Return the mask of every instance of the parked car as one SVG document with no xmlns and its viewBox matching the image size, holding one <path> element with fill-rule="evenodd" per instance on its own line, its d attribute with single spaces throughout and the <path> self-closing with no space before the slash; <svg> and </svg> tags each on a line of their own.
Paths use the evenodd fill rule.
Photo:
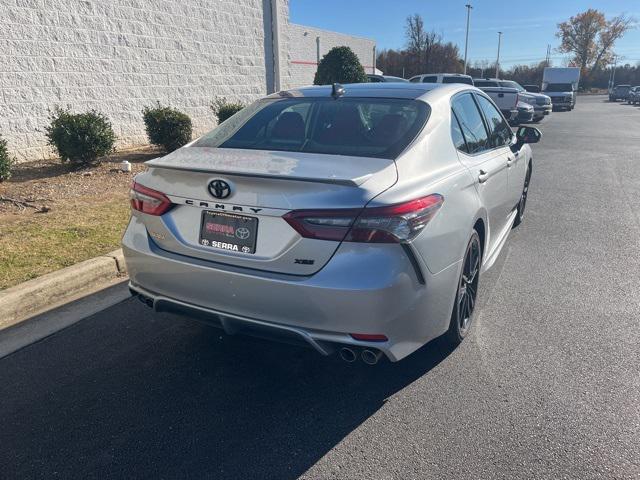
<svg viewBox="0 0 640 480">
<path fill-rule="evenodd" d="M 563 68 L 557 67 L 546 67 L 543 72 L 543 76 L 542 93 L 550 97 L 553 105 L 554 110 L 564 109 L 571 110 L 575 107 L 580 77 L 580 68 L 574 67 L 567 67 Z"/>
<path fill-rule="evenodd" d="M 532 121 L 537 123 L 539 122 L 552 112 L 552 102 L 550 97 L 544 94 L 528 92 L 525 88 L 515 81 L 509 80 L 498 80 L 499 86 L 518 89 L 519 96 L 519 100 L 529 104 L 534 108 L 534 117 Z"/>
<path fill-rule="evenodd" d="M 474 85 L 490 96 L 510 125 L 516 125 L 519 113 L 518 108 L 519 97 L 517 89 L 512 88 L 500 87 L 496 81 L 489 81 L 485 79 L 473 79 Z"/>
<path fill-rule="evenodd" d="M 532 105 L 521 100 L 518 100 L 517 106 L 518 114 L 516 120 L 513 124 L 514 126 L 534 122 L 535 111 Z"/>
<path fill-rule="evenodd" d="M 635 86 L 630 89 L 627 99 L 628 103 L 634 105 L 640 103 L 640 86 Z"/>
<path fill-rule="evenodd" d="M 534 127 L 521 127 L 515 135 L 489 96 L 469 85 L 360 84 L 309 87 L 274 94 L 255 102 L 201 138 L 165 156 L 147 162 L 148 170 L 135 176 L 131 191 L 132 217 L 122 240 L 132 292 L 156 311 L 170 311 L 202 319 L 230 333 L 245 333 L 307 343 L 323 355 L 338 351 L 344 360 L 374 363 L 383 355 L 395 362 L 443 333 L 455 345 L 469 334 L 477 304 L 478 285 L 484 271 L 494 264 L 512 228 L 523 220 L 532 168 L 531 144 L 542 136 Z"/>
<path fill-rule="evenodd" d="M 427 74 L 417 75 L 409 79 L 410 82 L 415 83 L 461 83 L 471 85 L 473 85 L 472 77 L 468 75 L 461 74 L 447 73 L 438 73 L 436 74 Z"/>
<path fill-rule="evenodd" d="M 367 74 L 367 79 L 368 77 L 369 82 L 374 83 L 388 82 L 397 83 L 404 83 L 409 81 L 405 79 L 400 77 L 384 75 L 371 74 Z"/>
<path fill-rule="evenodd" d="M 532 93 L 540 93 L 541 91 L 541 87 L 537 85 L 525 85 L 523 86 L 526 91 Z"/>
<path fill-rule="evenodd" d="M 613 87 L 609 93 L 609 100 L 612 101 L 622 100 L 626 100 L 632 85 L 622 84 L 621 85 L 617 85 Z"/>
</svg>

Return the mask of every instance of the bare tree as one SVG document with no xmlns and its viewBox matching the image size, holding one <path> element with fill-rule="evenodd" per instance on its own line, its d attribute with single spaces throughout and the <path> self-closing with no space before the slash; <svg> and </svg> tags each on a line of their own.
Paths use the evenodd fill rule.
<svg viewBox="0 0 640 480">
<path fill-rule="evenodd" d="M 405 28 L 406 42 L 406 51 L 415 57 L 415 60 L 419 67 L 422 67 L 422 73 L 429 73 L 431 67 L 434 48 L 442 42 L 442 36 L 434 31 L 426 31 L 423 18 L 417 13 L 407 17 Z"/>
<path fill-rule="evenodd" d="M 424 22 L 421 16 L 417 13 L 407 17 L 405 29 L 406 41 L 406 49 L 411 53 L 419 55 L 424 52 L 427 44 L 427 34 L 424 28 Z"/>
<path fill-rule="evenodd" d="M 613 47 L 616 41 L 620 38 L 631 28 L 635 18 L 620 15 L 607 20 L 602 12 L 594 9 L 589 9 L 572 17 L 568 21 L 558 24 L 558 30 L 556 36 L 561 39 L 561 44 L 557 51 L 573 54 L 572 61 L 580 67 L 584 76 L 590 76 L 594 71 L 609 65 L 613 59 Z"/>
</svg>

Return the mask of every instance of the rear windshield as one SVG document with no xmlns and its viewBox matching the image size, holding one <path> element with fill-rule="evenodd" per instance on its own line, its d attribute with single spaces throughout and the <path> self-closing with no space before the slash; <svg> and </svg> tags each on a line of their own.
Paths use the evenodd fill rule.
<svg viewBox="0 0 640 480">
<path fill-rule="evenodd" d="M 426 122 L 430 111 L 427 103 L 409 99 L 361 98 L 287 98 L 260 100 L 247 107 L 195 142 L 193 147 L 211 147 L 299 152 L 385 158 L 395 159 L 418 134 Z"/>
<path fill-rule="evenodd" d="M 548 84 L 546 87 L 545 91 L 550 92 L 569 92 L 573 90 L 573 89 L 572 85 L 567 83 L 568 84 Z"/>
<path fill-rule="evenodd" d="M 445 76 L 443 79 L 442 83 L 457 83 L 473 85 L 473 82 L 471 78 L 465 77 L 456 77 Z"/>
</svg>

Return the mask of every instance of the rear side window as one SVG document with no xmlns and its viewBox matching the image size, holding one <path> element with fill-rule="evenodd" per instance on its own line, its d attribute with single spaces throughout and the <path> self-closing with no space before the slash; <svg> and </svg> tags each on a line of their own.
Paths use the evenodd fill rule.
<svg viewBox="0 0 640 480">
<path fill-rule="evenodd" d="M 473 82 L 470 78 L 466 77 L 452 77 L 448 76 L 450 77 L 444 77 L 442 83 L 459 83 L 473 85 Z"/>
<path fill-rule="evenodd" d="M 454 111 L 452 108 L 451 115 L 451 130 L 452 140 L 456 149 L 463 152 L 468 153 L 466 142 L 459 123 Z"/>
<path fill-rule="evenodd" d="M 497 108 L 485 97 L 481 95 L 475 95 L 484 114 L 490 130 L 490 143 L 493 148 L 504 146 L 509 144 L 513 136 L 512 130 L 511 129 Z"/>
<path fill-rule="evenodd" d="M 425 125 L 430 110 L 426 103 L 409 99 L 367 98 L 301 98 L 268 99 L 259 101 L 246 108 L 194 143 L 192 147 L 211 147 L 299 152 L 386 158 L 392 159 L 398 156 L 415 137 Z"/>
<path fill-rule="evenodd" d="M 424 76 L 422 82 L 425 83 L 437 83 L 437 76 Z"/>
<path fill-rule="evenodd" d="M 467 93 L 456 97 L 452 103 L 452 107 L 458 120 L 467 144 L 467 150 L 469 154 L 476 154 L 491 148 L 486 128 L 480 112 L 471 94 Z"/>
</svg>

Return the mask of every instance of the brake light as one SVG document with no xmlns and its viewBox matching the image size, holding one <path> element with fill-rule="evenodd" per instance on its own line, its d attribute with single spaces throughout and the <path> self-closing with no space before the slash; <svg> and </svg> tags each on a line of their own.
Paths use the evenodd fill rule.
<svg viewBox="0 0 640 480">
<path fill-rule="evenodd" d="M 310 210 L 300 210 L 287 213 L 283 218 L 303 237 L 317 239 L 339 241 L 374 243 L 397 243 L 409 241 L 419 234 L 442 206 L 444 199 L 439 193 L 427 196 L 396 205 L 358 209 Z"/>
<path fill-rule="evenodd" d="M 162 215 L 172 208 L 173 205 L 166 195 L 162 193 L 139 184 L 134 181 L 131 186 L 129 194 L 130 198 L 131 208 L 138 211 L 151 215 L 158 216 Z"/>
</svg>

